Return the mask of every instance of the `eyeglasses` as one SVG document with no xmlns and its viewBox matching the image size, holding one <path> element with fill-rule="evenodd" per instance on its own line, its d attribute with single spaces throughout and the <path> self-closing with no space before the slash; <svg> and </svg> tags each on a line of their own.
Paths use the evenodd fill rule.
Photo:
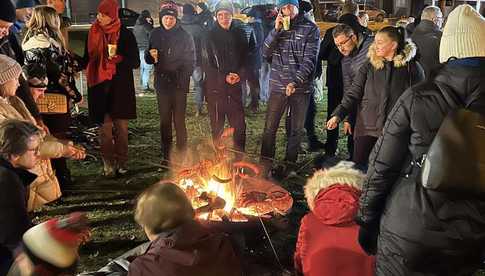
<svg viewBox="0 0 485 276">
<path fill-rule="evenodd" d="M 335 44 L 337 48 L 341 48 L 345 46 L 351 39 L 353 35 L 350 35 L 344 42 L 336 44 L 338 43 L 335 43 Z"/>
</svg>

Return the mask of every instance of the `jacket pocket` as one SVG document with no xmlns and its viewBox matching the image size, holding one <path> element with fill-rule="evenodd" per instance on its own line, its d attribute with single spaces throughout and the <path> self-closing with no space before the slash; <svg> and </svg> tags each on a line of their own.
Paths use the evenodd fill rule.
<svg viewBox="0 0 485 276">
<path fill-rule="evenodd" d="M 373 130 L 377 129 L 377 113 L 378 107 L 377 105 L 372 103 L 369 99 L 364 98 L 361 103 L 360 106 L 360 118 L 362 119 L 362 123 L 366 130 Z"/>
</svg>

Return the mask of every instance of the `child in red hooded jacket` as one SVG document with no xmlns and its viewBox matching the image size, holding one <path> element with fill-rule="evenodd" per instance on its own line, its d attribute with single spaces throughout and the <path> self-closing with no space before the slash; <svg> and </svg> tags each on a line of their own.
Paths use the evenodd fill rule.
<svg viewBox="0 0 485 276">
<path fill-rule="evenodd" d="M 311 212 L 305 215 L 301 221 L 294 261 L 297 275 L 314 276 L 330 275 L 335 276 L 374 275 L 374 257 L 367 256 L 358 243 L 358 225 L 353 221 L 357 211 L 361 186 L 366 176 L 352 167 L 353 163 L 349 162 L 341 162 L 334 167 L 316 172 L 308 181 L 305 187 L 305 195 Z"/>
</svg>

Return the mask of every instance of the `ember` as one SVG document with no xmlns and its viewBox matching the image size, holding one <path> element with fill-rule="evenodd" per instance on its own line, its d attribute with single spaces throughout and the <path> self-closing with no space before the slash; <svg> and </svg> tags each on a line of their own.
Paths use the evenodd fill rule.
<svg viewBox="0 0 485 276">
<path fill-rule="evenodd" d="M 281 187 L 258 176 L 261 172 L 255 164 L 244 162 L 233 162 L 227 155 L 225 146 L 221 146 L 221 142 L 216 148 L 216 157 L 212 160 L 202 160 L 194 166 L 181 169 L 177 175 L 176 181 L 190 199 L 199 219 L 217 221 L 248 222 L 248 216 L 269 216 L 272 212 L 284 214 L 292 207 L 293 200 L 289 193 Z M 231 129 L 225 131 L 222 138 L 228 137 Z"/>
</svg>

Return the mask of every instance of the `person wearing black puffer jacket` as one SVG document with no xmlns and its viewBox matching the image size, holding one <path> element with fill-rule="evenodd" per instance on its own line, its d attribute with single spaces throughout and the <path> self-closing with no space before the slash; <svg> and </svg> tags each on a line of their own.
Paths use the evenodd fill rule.
<svg viewBox="0 0 485 276">
<path fill-rule="evenodd" d="M 461 5 L 451 12 L 444 30 L 440 46 L 440 61 L 445 64 L 425 82 L 412 87 L 400 97 L 389 115 L 382 134 L 373 150 L 366 179 L 363 186 L 356 222 L 360 225 L 359 242 L 368 253 L 377 255 L 376 275 L 454 275 L 472 275 L 483 262 L 483 254 L 485 247 L 485 201 L 471 196 L 453 194 L 425 189 L 420 182 L 418 177 L 420 169 L 413 160 L 422 160 L 422 156 L 426 153 L 443 121 L 449 112 L 459 106 L 449 103 L 444 96 L 447 91 L 471 110 L 482 113 L 485 109 L 485 79 L 483 75 L 485 68 L 485 20 L 470 5 Z"/>
<path fill-rule="evenodd" d="M 153 70 L 153 65 L 147 64 L 145 61 L 144 56 L 145 52 L 148 47 L 150 34 L 153 29 L 153 19 L 150 14 L 149 10 L 143 10 L 137 20 L 135 25 L 133 29 L 133 33 L 136 39 L 137 45 L 139 50 L 140 60 L 140 83 L 144 91 L 147 92 L 153 91 L 149 86 L 149 82 L 151 74 Z"/>
<path fill-rule="evenodd" d="M 155 64 L 155 73 L 154 84 L 157 95 L 158 107 L 160 118 L 161 146 L 162 152 L 162 164 L 167 165 L 171 162 L 172 140 L 172 122 L 174 123 L 176 134 L 176 147 L 181 158 L 185 155 L 187 144 L 187 132 L 185 120 L 187 100 L 187 94 L 189 90 L 190 77 L 193 71 L 195 63 L 195 53 L 194 42 L 190 34 L 183 29 L 177 20 L 178 13 L 176 4 L 171 1 L 161 3 L 160 17 L 160 27 L 154 29 L 150 35 L 148 50 L 145 51 L 145 59 L 148 64 Z"/>
<path fill-rule="evenodd" d="M 414 60 L 416 53 L 416 46 L 410 41 L 404 41 L 404 29 L 390 26 L 382 28 L 376 35 L 375 40 L 369 48 L 368 54 L 369 60 L 363 64 L 353 78 L 352 85 L 344 94 L 342 101 L 332 114 L 332 118 L 327 123 L 327 129 L 335 129 L 339 123 L 357 107 L 354 135 L 354 147 L 353 160 L 364 172 L 367 168 L 368 158 L 373 147 L 383 129 L 385 120 L 399 97 L 408 88 L 424 79 L 424 73 L 422 67 Z M 344 47 L 348 42 L 342 41 L 337 47 Z"/>
</svg>

